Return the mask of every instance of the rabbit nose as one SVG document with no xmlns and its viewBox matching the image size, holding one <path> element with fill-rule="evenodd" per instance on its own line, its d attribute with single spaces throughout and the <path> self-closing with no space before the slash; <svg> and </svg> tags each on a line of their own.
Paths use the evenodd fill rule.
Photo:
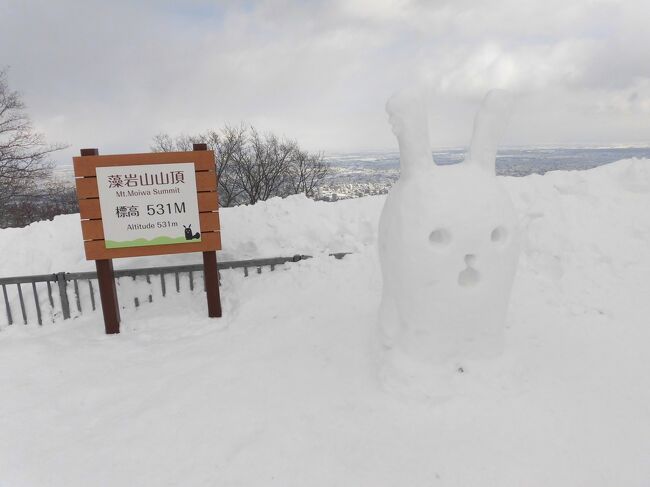
<svg viewBox="0 0 650 487">
<path fill-rule="evenodd" d="M 462 287 L 470 287 L 474 286 L 480 282 L 481 278 L 480 274 L 473 266 L 476 260 L 476 254 L 465 254 L 464 259 L 466 266 L 467 267 L 458 274 L 458 284 Z"/>
<path fill-rule="evenodd" d="M 464 256 L 464 260 L 467 266 L 471 266 L 470 267 L 474 265 L 476 261 L 476 255 L 474 254 L 467 254 Z"/>
</svg>

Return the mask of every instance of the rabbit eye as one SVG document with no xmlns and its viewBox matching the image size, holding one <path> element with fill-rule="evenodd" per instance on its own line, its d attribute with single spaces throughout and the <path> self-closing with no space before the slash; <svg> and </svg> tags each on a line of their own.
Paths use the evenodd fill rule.
<svg viewBox="0 0 650 487">
<path fill-rule="evenodd" d="M 501 226 L 498 226 L 492 230 L 491 235 L 490 237 L 492 242 L 499 243 L 505 242 L 508 236 L 508 233 L 505 227 Z"/>
<path fill-rule="evenodd" d="M 451 240 L 451 235 L 448 230 L 443 228 L 439 228 L 431 232 L 429 236 L 429 241 L 432 245 L 437 247 L 441 247 L 445 246 L 449 244 Z"/>
</svg>

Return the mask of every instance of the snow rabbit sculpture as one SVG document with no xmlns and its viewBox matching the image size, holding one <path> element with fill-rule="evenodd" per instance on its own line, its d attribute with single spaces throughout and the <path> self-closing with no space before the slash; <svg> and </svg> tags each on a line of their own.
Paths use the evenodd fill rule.
<svg viewBox="0 0 650 487">
<path fill-rule="evenodd" d="M 383 290 L 379 323 L 380 348 L 387 365 L 399 368 L 400 362 L 412 363 L 447 364 L 460 371 L 464 361 L 495 356 L 502 350 L 507 307 L 518 257 L 518 228 L 513 204 L 495 176 L 495 159 L 498 140 L 505 128 L 512 101 L 505 91 L 491 91 L 486 97 L 475 119 L 471 146 L 463 163 L 439 167 L 433 161 L 429 137 L 428 114 L 424 97 L 408 92 L 395 95 L 386 103 L 389 120 L 399 143 L 401 171 L 400 178 L 388 195 L 379 223 L 379 250 L 383 281 Z"/>
</svg>

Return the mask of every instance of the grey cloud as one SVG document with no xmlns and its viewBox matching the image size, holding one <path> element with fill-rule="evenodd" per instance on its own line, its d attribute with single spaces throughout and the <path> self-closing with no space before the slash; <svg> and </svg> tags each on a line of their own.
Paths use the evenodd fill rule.
<svg viewBox="0 0 650 487">
<path fill-rule="evenodd" d="M 160 131 L 187 132 L 243 121 L 293 137 L 311 149 L 347 150 L 394 147 L 383 104 L 393 91 L 412 82 L 428 82 L 432 87 L 432 139 L 439 146 L 462 145 L 468 140 L 472 114 L 487 88 L 505 86 L 520 94 L 514 125 L 507 133 L 508 144 L 627 143 L 649 141 L 650 131 L 646 120 L 650 105 L 648 50 L 650 34 L 644 26 L 649 12 L 646 1 L 561 1 L 557 0 L 441 1 L 350 0 L 311 2 L 270 1 L 248 2 L 119 2 L 79 1 L 40 2 L 25 0 L 0 5 L 0 65 L 10 65 L 9 79 L 13 87 L 22 91 L 35 124 L 52 140 L 70 143 L 72 148 L 60 157 L 65 161 L 82 146 L 97 145 L 105 152 L 146 150 L 152 135 Z"/>
</svg>

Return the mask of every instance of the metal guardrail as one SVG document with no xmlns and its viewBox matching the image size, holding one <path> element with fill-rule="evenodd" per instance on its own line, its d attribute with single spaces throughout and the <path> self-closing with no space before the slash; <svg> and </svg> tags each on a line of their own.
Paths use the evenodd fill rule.
<svg viewBox="0 0 650 487">
<path fill-rule="evenodd" d="M 38 325 L 43 325 L 43 314 L 42 304 L 49 305 L 50 315 L 55 316 L 59 310 L 63 319 L 70 319 L 73 311 L 67 289 L 71 286 L 74 292 L 74 304 L 78 313 L 82 313 L 82 302 L 80 288 L 80 281 L 86 281 L 92 311 L 96 309 L 95 285 L 92 284 L 97 278 L 96 272 L 61 272 L 57 273 L 26 276 L 20 276 L 0 278 L 8 326 L 15 322 L 8 286 L 15 285 L 17 298 L 23 323 L 28 324 L 26 300 L 23 291 L 23 285 L 30 285 L 32 292 Z M 203 264 L 184 265 L 144 268 L 124 269 L 114 271 L 115 280 L 131 277 L 134 282 L 139 277 L 144 276 L 147 283 L 152 286 L 152 275 L 159 278 L 162 297 L 166 297 L 167 289 L 166 275 L 174 275 L 175 291 L 180 292 L 180 275 L 187 273 L 190 292 L 195 288 L 195 273 L 203 274 Z M 244 276 L 249 276 L 249 269 L 253 269 L 260 274 L 263 267 L 270 267 L 271 271 L 275 270 L 275 266 L 312 258 L 308 255 L 293 255 L 295 256 L 219 262 L 218 271 L 239 268 L 244 269 Z M 37 284 L 45 283 L 47 296 L 45 303 L 41 303 Z M 341 260 L 348 252 L 328 254 Z M 137 309 L 141 304 L 139 298 L 134 296 L 134 305 Z M 153 293 L 148 293 L 147 302 L 153 302 Z"/>
</svg>

